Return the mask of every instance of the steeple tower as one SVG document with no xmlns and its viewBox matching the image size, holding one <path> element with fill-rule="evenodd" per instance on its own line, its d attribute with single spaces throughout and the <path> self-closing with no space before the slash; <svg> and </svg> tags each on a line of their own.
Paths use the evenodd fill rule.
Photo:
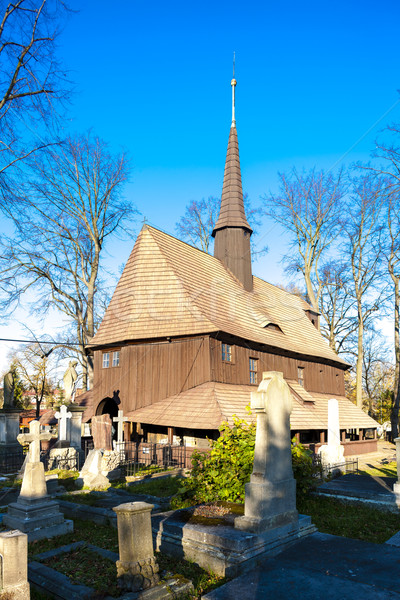
<svg viewBox="0 0 400 600">
<path fill-rule="evenodd" d="M 245 215 L 241 177 L 238 142 L 235 115 L 235 88 L 237 83 L 234 77 L 231 82 L 232 90 L 232 122 L 229 136 L 219 218 L 211 235 L 215 238 L 214 249 L 214 256 L 223 262 L 226 267 L 234 274 L 248 292 L 253 290 L 251 263 L 250 238 L 252 232 Z"/>
</svg>

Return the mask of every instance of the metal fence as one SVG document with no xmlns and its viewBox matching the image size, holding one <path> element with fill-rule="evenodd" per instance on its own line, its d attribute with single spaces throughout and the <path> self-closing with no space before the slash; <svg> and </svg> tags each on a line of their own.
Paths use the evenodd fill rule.
<svg viewBox="0 0 400 600">
<path fill-rule="evenodd" d="M 4 475 L 8 475 L 16 473 L 20 470 L 23 464 L 25 457 L 25 455 L 22 448 L 15 451 L 2 451 L 0 454 L 0 473 Z"/>
<path fill-rule="evenodd" d="M 185 446 L 165 444 L 125 442 L 120 450 L 121 454 L 121 462 L 120 466 L 125 475 L 132 476 L 148 470 L 153 471 L 162 470 L 170 468 L 185 468 L 187 465 Z"/>
<path fill-rule="evenodd" d="M 344 474 L 356 474 L 358 471 L 358 458 L 349 458 L 342 462 L 333 464 L 323 464 L 319 455 L 313 454 L 313 464 L 318 467 L 318 473 L 321 479 L 328 477 L 335 477 Z"/>
</svg>

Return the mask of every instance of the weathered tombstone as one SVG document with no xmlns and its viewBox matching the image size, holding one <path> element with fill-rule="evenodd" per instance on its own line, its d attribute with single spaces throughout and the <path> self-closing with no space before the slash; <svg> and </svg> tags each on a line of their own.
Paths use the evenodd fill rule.
<svg viewBox="0 0 400 600">
<path fill-rule="evenodd" d="M 107 414 L 102 415 L 94 416 L 92 418 L 92 432 L 94 447 L 96 449 L 102 449 L 108 451 L 112 450 L 112 424 L 110 416 Z"/>
<path fill-rule="evenodd" d="M 85 463 L 80 473 L 80 478 L 76 481 L 77 485 L 83 484 L 91 489 L 102 489 L 110 486 L 110 479 L 115 479 L 121 476 L 121 472 L 118 468 L 120 461 L 120 452 L 112 450 L 112 424 L 110 415 L 106 414 L 92 417 L 92 432 L 94 445 L 94 449 L 90 451 L 86 458 Z"/>
<path fill-rule="evenodd" d="M 125 448 L 124 435 L 124 422 L 128 421 L 128 418 L 123 416 L 123 411 L 119 409 L 118 416 L 113 418 L 113 422 L 117 424 L 117 440 L 115 444 L 115 448 L 122 456 Z"/>
<path fill-rule="evenodd" d="M 40 461 L 40 441 L 52 439 L 52 434 L 46 433 L 40 433 L 40 421 L 32 421 L 29 425 L 30 433 L 17 435 L 20 444 L 29 443 L 28 460 L 26 464 L 20 494 L 16 502 L 9 505 L 8 512 L 3 519 L 4 524 L 8 527 L 27 533 L 29 541 L 45 538 L 49 538 L 66 533 L 73 530 L 73 523 L 64 519 L 63 515 L 59 510 L 58 503 L 50 499 L 47 493 L 44 465 Z"/>
<path fill-rule="evenodd" d="M 0 595 L 15 600 L 30 600 L 30 587 L 28 581 L 28 539 L 27 535 L 17 530 L 10 531 L 5 531 L 0 533 L 0 554 L 1 558 L 0 581 Z"/>
<path fill-rule="evenodd" d="M 318 453 L 321 457 L 322 465 L 336 465 L 344 462 L 344 448 L 340 441 L 339 409 L 338 400 L 333 398 L 328 400 L 328 443 L 319 448 Z"/>
<path fill-rule="evenodd" d="M 253 470 L 250 481 L 245 487 L 245 511 L 244 516 L 235 519 L 235 528 L 257 533 L 261 533 L 273 528 L 297 522 L 299 517 L 296 508 L 296 482 L 293 476 L 291 452 L 290 423 L 290 415 L 292 408 L 292 396 L 289 388 L 280 372 L 268 372 L 263 374 L 263 378 L 257 391 L 251 393 L 251 409 L 257 413 L 257 423 L 254 460 Z"/>
<path fill-rule="evenodd" d="M 67 405 L 63 404 L 60 408 L 55 414 L 55 417 L 58 421 L 58 447 L 66 447 L 70 445 L 70 429 L 68 426 L 68 419 L 71 419 L 72 413 L 68 411 Z"/>
<path fill-rule="evenodd" d="M 71 412 L 70 441 L 70 445 L 75 448 L 80 452 L 82 451 L 82 446 L 81 442 L 82 436 L 82 416 L 85 408 L 77 405 L 73 405 L 68 408 Z"/>
<path fill-rule="evenodd" d="M 119 559 L 116 564 L 117 568 L 118 586 L 125 590 L 136 592 L 155 586 L 159 581 L 158 572 L 159 568 L 154 556 L 151 521 L 151 512 L 153 505 L 142 502 L 129 502 L 113 508 L 117 515 L 118 536 L 119 544 Z"/>
</svg>

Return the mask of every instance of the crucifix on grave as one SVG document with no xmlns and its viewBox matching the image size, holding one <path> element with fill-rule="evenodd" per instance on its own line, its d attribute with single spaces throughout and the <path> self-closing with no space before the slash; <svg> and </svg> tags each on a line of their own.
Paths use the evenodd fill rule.
<svg viewBox="0 0 400 600">
<path fill-rule="evenodd" d="M 69 532 L 73 530 L 73 521 L 66 521 L 59 509 L 58 503 L 51 499 L 47 493 L 44 465 L 40 460 L 40 443 L 44 440 L 48 441 L 54 437 L 51 433 L 40 433 L 40 421 L 34 420 L 29 423 L 29 433 L 17 435 L 18 442 L 22 445 L 29 444 L 28 459 L 26 464 L 20 493 L 17 501 L 9 505 L 8 512 L 3 518 L 4 525 L 12 529 L 17 529 L 28 534 L 28 541 L 44 538 L 49 538 Z"/>
<path fill-rule="evenodd" d="M 54 437 L 53 434 L 44 432 L 45 433 L 40 433 L 40 422 L 35 420 L 34 420 L 29 423 L 29 433 L 19 434 L 17 437 L 18 442 L 22 445 L 29 443 L 28 462 L 33 463 L 40 463 L 40 441 L 48 441 Z"/>
<path fill-rule="evenodd" d="M 60 408 L 55 414 L 55 417 L 58 421 L 58 445 L 65 446 L 69 445 L 70 440 L 68 439 L 69 437 L 67 434 L 67 419 L 71 419 L 72 413 L 68 411 L 67 406 L 63 404 Z"/>
<path fill-rule="evenodd" d="M 117 438 L 116 447 L 115 449 L 120 452 L 123 452 L 125 447 L 123 435 L 123 426 L 124 422 L 128 421 L 128 418 L 123 416 L 123 411 L 119 409 L 117 417 L 113 417 L 113 422 L 118 424 L 117 425 Z"/>
</svg>

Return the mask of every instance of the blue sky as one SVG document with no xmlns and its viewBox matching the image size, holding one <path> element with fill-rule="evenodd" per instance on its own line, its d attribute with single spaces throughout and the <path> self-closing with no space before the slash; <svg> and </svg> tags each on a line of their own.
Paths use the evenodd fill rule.
<svg viewBox="0 0 400 600">
<path fill-rule="evenodd" d="M 189 200 L 221 194 L 225 156 L 231 117 L 231 99 L 232 55 L 236 51 L 236 112 L 244 190 L 257 203 L 264 194 L 277 189 L 277 172 L 313 167 L 328 169 L 335 165 L 368 159 L 379 131 L 390 122 L 400 122 L 399 88 L 400 40 L 399 34 L 400 4 L 394 0 L 384 2 L 360 1 L 312 2 L 204 1 L 200 3 L 126 0 L 86 0 L 82 2 L 72 0 L 72 7 L 78 11 L 71 15 L 59 41 L 59 55 L 75 85 L 66 132 L 82 132 L 90 128 L 116 151 L 123 149 L 130 154 L 133 170 L 126 194 L 152 225 L 172 233 Z M 278 282 L 283 279 L 280 259 L 287 246 L 278 228 L 265 220 L 261 245 L 268 244 L 271 252 L 255 265 L 254 271 L 267 280 Z M 125 262 L 134 241 L 130 241 L 109 245 L 108 265 L 117 270 Z"/>
</svg>

